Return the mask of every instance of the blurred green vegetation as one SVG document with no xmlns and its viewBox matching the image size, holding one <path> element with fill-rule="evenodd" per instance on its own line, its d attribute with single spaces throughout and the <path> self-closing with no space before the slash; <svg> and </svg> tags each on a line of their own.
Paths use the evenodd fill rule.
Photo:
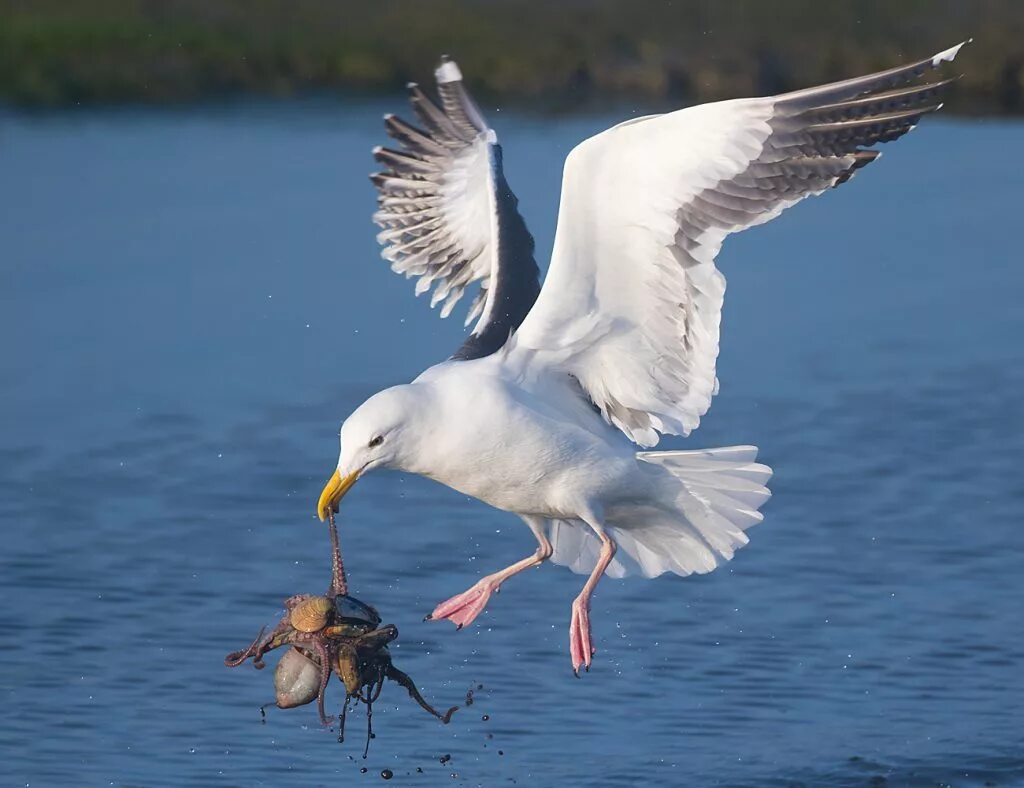
<svg viewBox="0 0 1024 788">
<path fill-rule="evenodd" d="M 181 102 L 241 93 L 278 96 L 324 90 L 393 91 L 409 80 L 428 82 L 439 53 L 452 53 L 471 77 L 473 89 L 487 99 L 569 108 L 592 101 L 630 98 L 679 103 L 778 92 L 886 67 L 929 55 L 973 35 L 975 42 L 956 64 L 964 74 L 951 103 L 954 112 L 1024 113 L 1024 0 L 821 0 L 591 0 L 183 0 L 0 0 L 0 101 L 23 106 L 57 106 L 91 103 Z"/>
</svg>

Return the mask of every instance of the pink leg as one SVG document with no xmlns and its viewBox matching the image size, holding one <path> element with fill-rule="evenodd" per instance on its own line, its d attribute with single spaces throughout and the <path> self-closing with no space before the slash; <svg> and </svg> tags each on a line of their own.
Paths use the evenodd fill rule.
<svg viewBox="0 0 1024 788">
<path fill-rule="evenodd" d="M 534 554 L 500 571 L 483 578 L 468 590 L 441 603 L 427 616 L 425 620 L 450 620 L 460 629 L 474 620 L 485 608 L 491 595 L 499 591 L 503 581 L 527 569 L 540 565 L 551 556 L 553 549 L 543 530 L 543 519 L 523 517 L 538 541 L 538 547 Z"/>
<path fill-rule="evenodd" d="M 580 593 L 573 602 L 569 636 L 570 653 L 574 672 L 578 676 L 579 667 L 583 666 L 588 672 L 596 650 L 592 644 L 592 637 L 589 617 L 591 596 L 597 584 L 615 555 L 616 545 L 604 532 L 594 529 L 602 542 L 600 554 L 596 565 Z"/>
</svg>

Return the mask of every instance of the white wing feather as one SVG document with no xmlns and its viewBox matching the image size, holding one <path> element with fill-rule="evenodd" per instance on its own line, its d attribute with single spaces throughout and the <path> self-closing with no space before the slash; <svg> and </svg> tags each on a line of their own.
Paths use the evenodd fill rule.
<svg viewBox="0 0 1024 788">
<path fill-rule="evenodd" d="M 567 156 L 552 261 L 538 301 L 515 335 L 508 362 L 534 371 L 573 375 L 605 417 L 639 445 L 654 446 L 663 433 L 686 435 L 697 427 L 718 388 L 715 373 L 725 280 L 713 262 L 727 235 L 770 220 L 792 204 L 844 182 L 879 154 L 864 147 L 895 139 L 912 128 L 923 114 L 941 107 L 937 97 L 948 82 L 900 87 L 957 54 L 957 46 L 927 60 L 876 74 L 775 97 L 720 102 L 623 123 L 583 142 Z"/>
</svg>

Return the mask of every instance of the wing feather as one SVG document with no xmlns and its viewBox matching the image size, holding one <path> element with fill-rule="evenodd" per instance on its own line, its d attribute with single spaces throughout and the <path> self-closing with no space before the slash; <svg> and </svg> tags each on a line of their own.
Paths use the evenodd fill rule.
<svg viewBox="0 0 1024 788">
<path fill-rule="evenodd" d="M 501 147 L 462 82 L 462 75 L 454 62 L 444 58 L 436 73 L 440 107 L 415 84 L 409 86 L 410 102 L 421 128 L 390 114 L 384 117 L 386 132 L 401 148 L 376 147 L 372 155 L 386 169 L 370 177 L 379 194 L 374 221 L 381 229 L 376 238 L 383 247 L 382 255 L 395 272 L 417 278 L 416 296 L 432 289 L 431 306 L 441 305 L 441 317 L 447 317 L 470 285 L 479 282 L 480 288 L 470 307 L 466 323 L 477 320 L 473 330 L 453 358 L 466 359 L 488 355 L 501 347 L 527 314 L 539 293 L 539 271 L 533 257 L 534 241 L 517 209 L 518 203 L 503 175 Z"/>
<path fill-rule="evenodd" d="M 952 80 L 909 84 L 956 56 L 961 44 L 930 58 L 882 72 L 772 97 L 721 102 L 623 123 L 583 142 L 567 156 L 552 263 L 539 299 L 517 333 L 506 362 L 537 373 L 571 374 L 607 420 L 640 445 L 653 447 L 664 433 L 685 435 L 697 427 L 718 388 L 715 373 L 725 281 L 714 261 L 727 235 L 769 221 L 792 204 L 841 184 L 880 155 L 869 147 L 891 141 L 912 130 L 923 116 L 940 108 L 942 92 Z"/>
</svg>

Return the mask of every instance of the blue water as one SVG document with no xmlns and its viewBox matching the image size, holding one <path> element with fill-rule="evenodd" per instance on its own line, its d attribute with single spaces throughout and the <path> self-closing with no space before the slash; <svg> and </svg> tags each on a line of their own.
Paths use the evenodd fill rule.
<svg viewBox="0 0 1024 788">
<path fill-rule="evenodd" d="M 381 141 L 380 118 L 398 100 L 376 103 L 293 103 L 175 111 L 95 111 L 0 118 L 0 512 L 3 546 L 0 550 L 0 784 L 22 785 L 380 784 L 382 768 L 394 770 L 393 785 L 1024 785 L 1023 575 L 1024 327 L 1019 123 L 930 119 L 849 185 L 727 243 L 719 262 L 729 278 L 720 364 L 721 393 L 699 431 L 681 445 L 757 444 L 776 472 L 766 520 L 732 563 L 704 578 L 605 581 L 594 602 L 597 660 L 590 674 L 574 680 L 567 653 L 569 606 L 583 579 L 553 565 L 510 581 L 477 624 L 463 631 L 420 621 L 435 603 L 533 549 L 519 520 L 416 477 L 371 475 L 345 501 L 342 536 L 354 590 L 402 630 L 394 657 L 439 707 L 458 702 L 479 682 L 476 702 L 443 728 L 390 685 L 375 712 L 376 739 L 364 763 L 356 716 L 346 745 L 319 727 L 312 707 L 260 717 L 256 707 L 271 696 L 271 673 L 222 667 L 224 653 L 244 646 L 292 592 L 321 590 L 328 578 L 326 533 L 312 517 L 314 502 L 336 460 L 338 424 L 362 399 L 446 356 L 460 341 L 457 321 L 442 322 L 379 260 L 371 223 L 370 147 Z M 504 139 L 508 173 L 546 261 L 552 238 L 561 160 L 574 143 L 615 118 L 544 119 L 490 112 Z"/>
</svg>

